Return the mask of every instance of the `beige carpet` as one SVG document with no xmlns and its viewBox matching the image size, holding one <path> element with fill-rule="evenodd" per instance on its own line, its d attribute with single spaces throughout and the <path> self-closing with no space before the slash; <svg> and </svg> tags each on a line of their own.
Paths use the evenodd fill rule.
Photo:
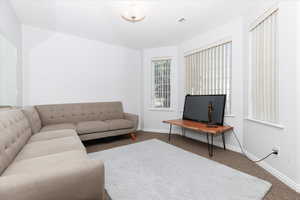
<svg viewBox="0 0 300 200">
<path fill-rule="evenodd" d="M 269 173 L 257 165 L 249 161 L 240 154 L 235 152 L 229 151 L 225 151 L 220 148 L 215 148 L 213 160 L 221 163 L 233 168 L 268 181 L 273 184 L 271 189 L 264 199 L 267 200 L 300 200 L 300 194 L 291 189 Z M 86 142 L 85 143 L 88 152 L 94 152 L 132 143 L 133 143 L 131 139 L 127 136 L 119 136 L 121 137 L 116 137 L 97 140 Z M 207 145 L 198 141 L 183 137 L 182 136 L 174 135 L 171 142 L 174 145 L 181 148 L 194 153 L 208 158 L 208 154 Z M 137 135 L 137 139 L 135 142 L 156 138 L 167 142 L 167 136 L 166 134 L 139 132 Z"/>
</svg>

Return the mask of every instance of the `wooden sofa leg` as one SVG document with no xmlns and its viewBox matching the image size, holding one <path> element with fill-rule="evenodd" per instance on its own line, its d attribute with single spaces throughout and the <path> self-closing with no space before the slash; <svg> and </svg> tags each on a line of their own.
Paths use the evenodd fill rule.
<svg viewBox="0 0 300 200">
<path fill-rule="evenodd" d="M 133 133 L 131 133 L 129 134 L 131 138 L 133 141 L 136 140 L 136 135 Z"/>
</svg>

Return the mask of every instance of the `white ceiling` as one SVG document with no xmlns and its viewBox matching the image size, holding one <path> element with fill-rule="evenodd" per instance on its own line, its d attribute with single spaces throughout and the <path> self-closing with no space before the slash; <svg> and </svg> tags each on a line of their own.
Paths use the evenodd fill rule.
<svg viewBox="0 0 300 200">
<path fill-rule="evenodd" d="M 146 18 L 143 22 L 132 24 L 121 19 L 120 14 L 125 11 L 128 6 L 132 1 L 118 0 L 11 0 L 13 6 L 22 23 L 38 27 L 76 35 L 87 38 L 134 48 L 145 48 L 172 45 L 177 44 L 185 39 L 192 37 L 218 25 L 225 23 L 233 18 L 242 15 L 260 2 L 270 0 L 143 0 L 138 0 L 145 10 Z M 184 23 L 180 23 L 176 21 L 183 16 L 188 20 Z"/>
</svg>

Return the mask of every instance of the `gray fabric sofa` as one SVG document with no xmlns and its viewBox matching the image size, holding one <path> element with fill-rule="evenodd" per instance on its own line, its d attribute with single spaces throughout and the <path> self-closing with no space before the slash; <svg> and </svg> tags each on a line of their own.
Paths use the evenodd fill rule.
<svg viewBox="0 0 300 200">
<path fill-rule="evenodd" d="M 30 122 L 33 132 L 40 132 L 67 129 L 72 129 L 76 131 L 82 141 L 90 140 L 112 136 L 127 134 L 133 134 L 137 130 L 138 124 L 138 116 L 133 114 L 124 113 L 122 103 L 120 102 L 99 102 L 95 103 L 83 103 L 65 104 L 43 105 L 36 105 L 38 106 L 24 108 L 24 112 Z"/>
<path fill-rule="evenodd" d="M 3 200 L 102 200 L 104 195 L 104 164 L 100 161 L 94 160 L 90 160 L 76 132 L 72 129 L 50 130 L 39 131 L 40 125 L 32 122 L 39 121 L 38 117 L 33 118 L 34 120 L 29 122 L 21 110 L 0 111 L 0 199 Z M 42 116 L 47 117 L 46 113 L 42 112 Z M 32 109 L 31 112 L 36 113 Z M 51 124 L 51 120 L 47 123 Z M 47 107 L 40 107 L 46 109 Z"/>
</svg>

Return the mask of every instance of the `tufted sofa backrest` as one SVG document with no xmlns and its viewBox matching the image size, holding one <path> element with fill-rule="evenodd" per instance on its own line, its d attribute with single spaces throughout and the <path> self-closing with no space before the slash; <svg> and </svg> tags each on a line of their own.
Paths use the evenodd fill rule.
<svg viewBox="0 0 300 200">
<path fill-rule="evenodd" d="M 28 121 L 24 115 L 21 110 L 9 110 L 7 111 L 1 111 L 0 114 L 0 175 L 5 170 L 14 159 L 18 153 L 23 147 L 31 136 L 31 129 Z"/>
<path fill-rule="evenodd" d="M 64 104 L 42 105 L 35 106 L 38 111 L 43 125 L 43 126 L 48 125 L 62 123 L 76 123 L 82 121 L 108 120 L 115 119 L 120 119 L 124 118 L 124 114 L 122 104 L 121 102 L 98 102 L 96 103 L 84 103 Z"/>
</svg>

